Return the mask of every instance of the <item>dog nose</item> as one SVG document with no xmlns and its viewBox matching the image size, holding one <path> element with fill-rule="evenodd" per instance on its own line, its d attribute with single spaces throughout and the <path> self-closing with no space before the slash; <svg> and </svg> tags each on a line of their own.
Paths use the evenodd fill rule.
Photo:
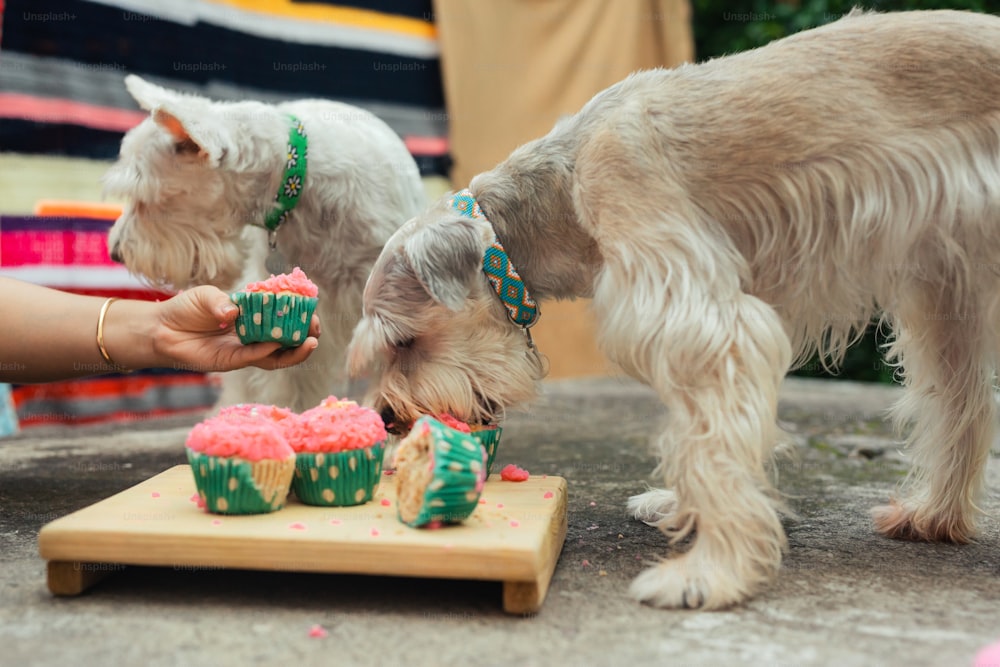
<svg viewBox="0 0 1000 667">
<path fill-rule="evenodd" d="M 119 247 L 119 244 L 115 244 L 110 250 L 110 257 L 114 262 L 119 263 L 123 263 L 123 262 Z"/>
<path fill-rule="evenodd" d="M 399 430 L 398 418 L 391 406 L 386 406 L 381 410 L 379 414 L 387 431 L 391 433 L 398 434 Z"/>
</svg>

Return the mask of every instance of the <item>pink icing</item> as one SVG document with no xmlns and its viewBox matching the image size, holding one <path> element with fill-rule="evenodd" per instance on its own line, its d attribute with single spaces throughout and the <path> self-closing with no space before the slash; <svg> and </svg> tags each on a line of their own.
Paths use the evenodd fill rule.
<svg viewBox="0 0 1000 667">
<path fill-rule="evenodd" d="M 433 416 L 436 420 L 449 427 L 464 433 L 470 433 L 471 430 L 468 424 L 459 420 L 448 413 L 440 413 Z"/>
<path fill-rule="evenodd" d="M 505 481 L 518 482 L 522 482 L 528 480 L 530 476 L 528 471 L 513 464 L 509 464 L 502 469 L 501 474 L 501 479 Z"/>
<path fill-rule="evenodd" d="M 249 417 L 242 418 L 230 416 L 226 418 L 214 417 L 205 420 L 195 425 L 187 435 L 186 446 L 191 450 L 212 456 L 229 457 L 239 457 L 251 461 L 259 461 L 267 459 L 284 459 L 293 454 L 293 450 L 279 427 L 271 422 Z"/>
<path fill-rule="evenodd" d="M 260 419 L 275 423 L 287 437 L 298 418 L 297 414 L 288 409 L 272 405 L 252 403 L 242 403 L 221 408 L 216 416 L 222 419 Z"/>
<path fill-rule="evenodd" d="M 229 406 L 220 409 L 217 416 L 222 417 L 257 417 L 279 421 L 295 416 L 294 412 L 288 409 L 272 405 L 253 403 L 242 403 Z"/>
<path fill-rule="evenodd" d="M 327 631 L 321 626 L 317 624 L 312 626 L 307 634 L 311 638 L 323 638 L 329 635 L 328 634 Z"/>
<path fill-rule="evenodd" d="M 289 431 L 289 442 L 296 452 L 337 452 L 370 447 L 386 439 L 387 435 L 383 421 L 374 410 L 360 406 L 353 401 L 341 400 L 331 395 L 317 406 L 302 413 Z"/>
<path fill-rule="evenodd" d="M 244 292 L 265 292 L 274 293 L 289 292 L 309 297 L 318 297 L 318 288 L 299 267 L 295 267 L 290 274 L 271 275 L 268 279 L 247 284 L 243 289 Z"/>
</svg>

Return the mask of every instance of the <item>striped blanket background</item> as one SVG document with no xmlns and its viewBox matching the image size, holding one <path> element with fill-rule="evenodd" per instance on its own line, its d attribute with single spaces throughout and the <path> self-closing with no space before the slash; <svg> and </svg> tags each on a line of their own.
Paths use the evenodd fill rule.
<svg viewBox="0 0 1000 667">
<path fill-rule="evenodd" d="M 107 257 L 106 232 L 116 216 L 114 202 L 101 208 L 99 176 L 117 155 L 122 135 L 145 118 L 123 86 L 124 75 L 132 72 L 166 87 L 193 92 L 219 100 L 255 99 L 274 102 L 307 97 L 322 97 L 350 103 L 377 114 L 403 138 L 427 179 L 445 179 L 450 167 L 437 38 L 429 0 L 343 0 L 338 2 L 277 0 L 0 0 L 0 274 L 75 292 L 152 299 L 164 296 L 150 291 Z M 12 387 L 20 425 L 138 419 L 209 407 L 218 393 L 217 379 L 197 373 L 153 370 L 122 376 L 113 375 L 41 385 Z M 68 199 L 63 207 L 43 200 Z"/>
</svg>

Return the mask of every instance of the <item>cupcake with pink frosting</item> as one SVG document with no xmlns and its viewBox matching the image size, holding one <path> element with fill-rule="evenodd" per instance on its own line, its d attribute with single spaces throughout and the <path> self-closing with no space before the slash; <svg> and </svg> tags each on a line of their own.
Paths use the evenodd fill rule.
<svg viewBox="0 0 1000 667">
<path fill-rule="evenodd" d="M 300 414 L 289 437 L 289 443 L 296 453 L 296 467 L 292 485 L 294 493 L 304 504 L 326 506 L 347 506 L 363 504 L 372 500 L 381 477 L 384 448 L 387 433 L 380 417 L 374 410 L 360 406 L 355 402 L 330 396 L 315 407 Z"/>
<path fill-rule="evenodd" d="M 287 498 L 295 468 L 295 455 L 282 428 L 273 420 L 255 415 L 233 412 L 206 419 L 193 427 L 186 438 L 186 451 L 200 499 L 206 511 L 218 514 L 255 514 L 272 512 L 282 508 Z"/>
<path fill-rule="evenodd" d="M 296 347 L 304 342 L 308 334 L 311 319 L 318 302 L 318 287 L 296 266 L 290 274 L 271 275 L 267 280 L 249 283 L 241 290 L 231 294 L 231 299 L 240 309 L 235 323 L 237 333 L 244 344 L 259 342 L 279 342 L 285 347 Z"/>
</svg>

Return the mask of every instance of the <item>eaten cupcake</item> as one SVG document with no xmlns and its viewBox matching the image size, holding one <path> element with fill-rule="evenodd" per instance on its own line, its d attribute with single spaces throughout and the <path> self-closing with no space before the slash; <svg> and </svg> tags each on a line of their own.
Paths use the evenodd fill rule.
<svg viewBox="0 0 1000 667">
<path fill-rule="evenodd" d="M 354 402 L 330 396 L 316 406 L 299 415 L 289 435 L 289 443 L 296 453 L 295 472 L 291 488 L 303 504 L 325 506 L 349 506 L 362 504 L 372 500 L 381 478 L 383 454 L 387 434 L 382 421 L 377 413 Z"/>
<path fill-rule="evenodd" d="M 433 417 L 425 416 L 417 420 L 408 434 L 401 442 L 395 457 L 395 476 L 397 487 L 397 514 L 402 522 L 413 527 L 435 528 L 464 521 L 476 508 L 485 483 L 487 455 L 479 440 L 467 431 L 452 427 Z"/>
<path fill-rule="evenodd" d="M 298 266 L 288 274 L 271 275 L 267 280 L 249 283 L 241 290 L 231 294 L 231 300 L 240 308 L 235 325 L 239 339 L 245 344 L 260 342 L 279 342 L 285 347 L 296 347 L 302 344 L 308 336 L 311 319 L 318 302 L 318 288 Z"/>
</svg>

